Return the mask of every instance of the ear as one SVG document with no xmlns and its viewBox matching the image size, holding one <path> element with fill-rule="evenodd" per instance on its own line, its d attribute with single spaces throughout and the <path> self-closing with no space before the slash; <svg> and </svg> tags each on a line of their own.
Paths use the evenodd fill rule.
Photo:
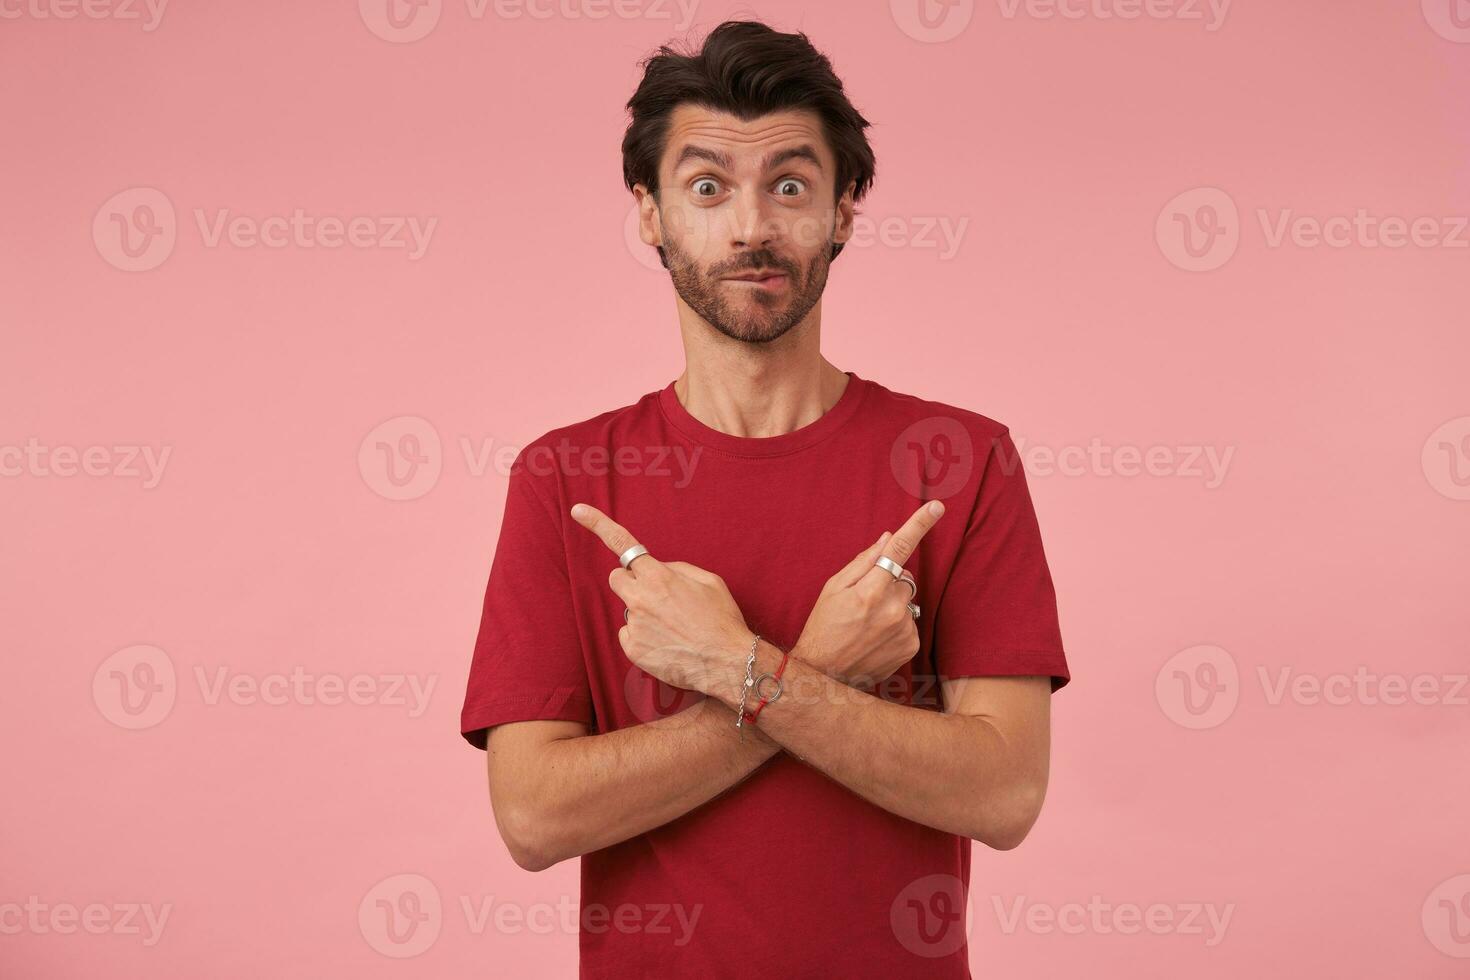
<svg viewBox="0 0 1470 980">
<path fill-rule="evenodd" d="M 833 236 L 833 244 L 843 244 L 853 236 L 855 208 L 853 197 L 855 191 L 856 183 L 855 179 L 850 181 L 837 202 Z"/>
<path fill-rule="evenodd" d="M 635 206 L 639 209 L 639 237 L 644 244 L 659 247 L 663 246 L 661 226 L 658 217 L 656 196 L 641 182 L 634 185 Z"/>
</svg>

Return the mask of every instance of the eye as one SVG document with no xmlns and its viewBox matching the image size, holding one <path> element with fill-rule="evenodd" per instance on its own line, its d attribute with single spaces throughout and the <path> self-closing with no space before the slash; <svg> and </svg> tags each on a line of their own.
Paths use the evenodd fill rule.
<svg viewBox="0 0 1470 980">
<path fill-rule="evenodd" d="M 785 178 L 778 183 L 777 188 L 777 192 L 779 196 L 798 196 L 806 189 L 803 181 L 795 178 Z M 786 188 L 795 188 L 788 191 Z"/>
<path fill-rule="evenodd" d="M 707 178 L 700 178 L 691 186 L 696 196 L 712 196 L 718 192 L 719 185 L 717 181 Z M 701 190 L 701 188 L 709 188 L 707 192 Z"/>
</svg>

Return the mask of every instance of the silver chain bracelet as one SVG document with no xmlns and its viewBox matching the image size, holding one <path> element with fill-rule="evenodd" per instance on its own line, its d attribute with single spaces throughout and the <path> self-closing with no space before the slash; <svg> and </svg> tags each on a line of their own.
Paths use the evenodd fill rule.
<svg viewBox="0 0 1470 980">
<path fill-rule="evenodd" d="M 741 730 L 741 736 L 743 740 L 743 723 L 747 695 L 755 685 L 753 669 L 756 657 L 756 651 L 761 637 L 757 633 L 753 638 L 750 651 L 745 664 L 745 678 L 742 686 L 740 700 L 737 710 L 736 728 Z"/>
</svg>

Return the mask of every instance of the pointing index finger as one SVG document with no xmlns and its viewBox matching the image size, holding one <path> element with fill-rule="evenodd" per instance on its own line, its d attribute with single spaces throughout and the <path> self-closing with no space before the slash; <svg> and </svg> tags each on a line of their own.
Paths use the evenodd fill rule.
<svg viewBox="0 0 1470 980">
<path fill-rule="evenodd" d="M 923 537 L 937 522 L 944 512 L 944 505 L 939 500 L 932 500 L 918 508 L 889 541 L 882 554 L 903 566 L 912 555 Z"/>
<path fill-rule="evenodd" d="M 596 508 L 583 503 L 578 503 L 571 508 L 571 514 L 574 520 L 597 536 L 613 553 L 619 557 L 632 546 L 638 543 L 626 529 Z"/>
</svg>

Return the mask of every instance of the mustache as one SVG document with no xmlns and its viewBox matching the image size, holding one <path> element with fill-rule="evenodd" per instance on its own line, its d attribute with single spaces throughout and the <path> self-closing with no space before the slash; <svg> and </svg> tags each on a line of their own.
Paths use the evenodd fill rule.
<svg viewBox="0 0 1470 980">
<path fill-rule="evenodd" d="M 715 276 L 726 276 L 745 271 L 754 271 L 764 269 L 777 270 L 792 275 L 796 271 L 792 264 L 778 259 L 773 256 L 761 256 L 757 253 L 733 266 L 713 271 Z"/>
</svg>

